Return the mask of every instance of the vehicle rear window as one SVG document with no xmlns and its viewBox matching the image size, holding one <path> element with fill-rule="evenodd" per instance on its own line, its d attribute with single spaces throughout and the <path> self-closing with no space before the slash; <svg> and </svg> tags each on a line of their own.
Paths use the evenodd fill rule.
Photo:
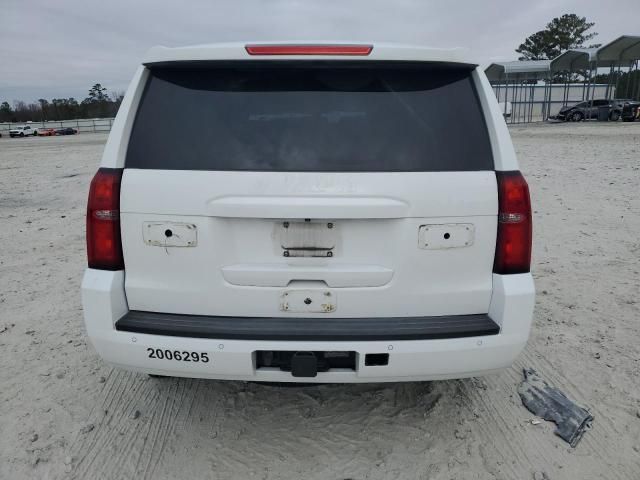
<svg viewBox="0 0 640 480">
<path fill-rule="evenodd" d="M 251 64 L 226 64 L 184 68 L 152 68 L 133 127 L 126 158 L 127 168 L 184 170 L 257 171 L 326 171 L 330 172 L 361 171 L 472 171 L 493 169 L 493 161 L 487 129 L 468 66 L 416 63 L 311 63 L 294 62 L 278 64 L 255 62 Z"/>
</svg>

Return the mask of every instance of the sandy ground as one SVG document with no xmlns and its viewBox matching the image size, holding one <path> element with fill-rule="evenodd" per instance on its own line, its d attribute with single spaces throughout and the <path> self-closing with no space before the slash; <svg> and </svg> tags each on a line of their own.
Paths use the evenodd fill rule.
<svg viewBox="0 0 640 480">
<path fill-rule="evenodd" d="M 253 384 L 182 379 L 156 379 L 109 368 L 101 362 L 85 338 L 78 289 L 85 264 L 83 230 L 86 189 L 99 160 L 106 137 L 97 133 L 66 137 L 0 140 L 0 478 L 155 479 L 253 478 L 276 479 L 608 479 L 632 480 L 640 478 L 640 237 L 640 124 L 571 124 L 515 127 L 511 129 L 523 168 L 530 182 L 535 209 L 534 273 L 539 294 L 530 344 L 512 369 L 482 379 L 387 385 L 330 385 L 301 388 L 283 388 Z M 536 368 L 542 376 L 591 409 L 595 417 L 594 427 L 574 450 L 553 434 L 553 424 L 533 425 L 516 392 L 523 366 Z"/>
</svg>

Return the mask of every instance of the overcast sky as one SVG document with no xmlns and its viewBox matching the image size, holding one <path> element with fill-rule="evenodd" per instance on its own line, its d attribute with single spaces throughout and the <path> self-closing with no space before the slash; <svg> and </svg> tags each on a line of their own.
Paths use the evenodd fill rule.
<svg viewBox="0 0 640 480">
<path fill-rule="evenodd" d="M 621 34 L 640 34 L 640 0 L 385 0 L 243 0 L 175 0 L 169 1 L 147 0 L 0 0 L 0 101 L 48 99 L 62 97 L 84 98 L 91 85 L 98 82 L 112 91 L 125 89 L 142 56 L 153 45 L 177 46 L 225 41 L 288 40 L 312 39 L 401 42 L 439 47 L 467 47 L 483 67 L 494 61 L 516 59 L 515 49 L 527 35 L 543 28 L 551 18 L 567 13 L 576 13 L 596 23 L 597 42 L 606 43 Z"/>
</svg>

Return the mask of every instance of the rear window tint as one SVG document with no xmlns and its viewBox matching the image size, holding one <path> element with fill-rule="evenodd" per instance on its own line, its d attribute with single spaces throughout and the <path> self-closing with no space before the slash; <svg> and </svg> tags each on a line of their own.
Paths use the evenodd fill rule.
<svg viewBox="0 0 640 480">
<path fill-rule="evenodd" d="M 127 168 L 185 170 L 312 171 L 472 171 L 493 169 L 492 153 L 486 126 L 468 66 L 456 67 L 434 64 L 344 63 L 304 65 L 299 63 L 269 64 L 253 64 L 182 68 L 155 68 L 151 70 L 131 134 L 126 160 Z"/>
</svg>

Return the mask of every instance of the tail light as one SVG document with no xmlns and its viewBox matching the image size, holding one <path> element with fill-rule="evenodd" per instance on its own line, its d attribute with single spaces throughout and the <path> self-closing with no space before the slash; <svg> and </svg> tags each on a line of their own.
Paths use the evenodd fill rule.
<svg viewBox="0 0 640 480">
<path fill-rule="evenodd" d="M 530 271 L 530 267 L 532 244 L 532 225 L 530 199 L 528 186 L 525 179 L 519 171 L 506 171 L 502 172 L 496 172 L 499 204 L 497 239 L 493 272 L 499 274 L 509 274 L 526 273 Z"/>
<path fill-rule="evenodd" d="M 352 56 L 366 56 L 370 54 L 373 48 L 373 45 L 246 45 L 245 48 L 248 54 L 253 55 L 329 55 Z"/>
<path fill-rule="evenodd" d="M 120 186 L 123 169 L 100 168 L 91 182 L 88 201 L 86 227 L 88 266 L 93 269 L 110 270 L 124 270 L 124 264 L 121 241 L 119 204 L 120 200 Z"/>
</svg>

